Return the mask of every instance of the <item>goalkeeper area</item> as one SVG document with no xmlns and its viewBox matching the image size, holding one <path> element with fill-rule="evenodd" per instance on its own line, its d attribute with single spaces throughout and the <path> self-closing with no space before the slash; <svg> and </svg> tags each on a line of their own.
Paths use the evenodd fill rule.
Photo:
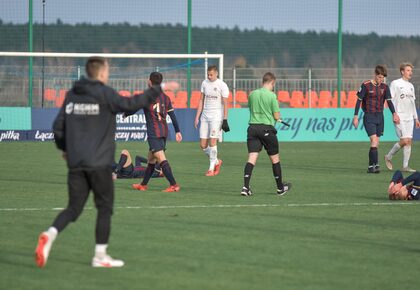
<svg viewBox="0 0 420 290">
<path fill-rule="evenodd" d="M 110 254 L 124 260 L 126 264 L 122 269 L 97 270 L 89 266 L 94 250 L 94 232 L 96 212 L 91 198 L 77 223 L 71 224 L 57 239 L 50 254 L 48 263 L 42 271 L 35 266 L 33 255 L 39 233 L 47 227 L 67 201 L 67 168 L 53 142 L 7 142 L 0 145 L 1 196 L 0 215 L 1 254 L 0 255 L 1 289 L 174 289 L 415 289 L 419 282 L 414 272 L 418 269 L 420 232 L 418 225 L 420 203 L 407 201 L 388 201 L 387 189 L 392 173 L 383 166 L 380 174 L 366 174 L 366 142 L 337 143 L 325 142 L 281 143 L 280 153 L 285 180 L 293 183 L 293 189 L 282 198 L 275 195 L 275 183 L 268 158 L 263 154 L 254 170 L 251 185 L 254 195 L 250 197 L 241 197 L 240 192 L 247 153 L 246 143 L 219 143 L 220 158 L 224 160 L 220 175 L 206 178 L 207 160 L 196 142 L 170 143 L 166 153 L 182 190 L 176 193 L 160 192 L 168 185 L 165 179 L 155 179 L 150 182 L 148 192 L 139 192 L 130 187 L 138 180 L 116 180 L 115 208 L 113 217 L 110 244 Z M 148 148 L 146 142 L 117 142 L 117 155 L 123 149 L 127 149 L 133 154 L 146 155 Z M 382 154 L 393 145 L 389 142 L 384 142 L 379 146 Z M 400 168 L 402 153 L 394 157 L 394 167 Z M 412 168 L 420 168 L 420 158 L 412 158 Z M 418 141 L 413 147 L 413 152 L 420 152 Z"/>
</svg>

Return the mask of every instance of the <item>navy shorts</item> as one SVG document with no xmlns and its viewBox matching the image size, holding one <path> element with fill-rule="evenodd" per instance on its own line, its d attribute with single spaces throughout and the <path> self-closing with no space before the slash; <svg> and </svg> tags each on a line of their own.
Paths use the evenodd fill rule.
<svg viewBox="0 0 420 290">
<path fill-rule="evenodd" d="M 375 113 L 365 113 L 363 117 L 363 123 L 368 136 L 376 135 L 379 137 L 383 135 L 384 129 L 384 117 L 383 112 L 377 112 Z"/>
<path fill-rule="evenodd" d="M 160 138 L 149 138 L 148 141 L 149 147 L 149 151 L 153 152 L 153 153 L 164 150 L 165 152 L 166 148 L 166 138 L 162 137 Z"/>
<path fill-rule="evenodd" d="M 279 147 L 277 137 L 277 131 L 273 126 L 269 125 L 256 124 L 252 124 L 248 127 L 247 136 L 247 145 L 249 153 L 257 152 L 261 152 L 263 145 L 267 153 L 267 154 L 271 156 L 279 153 Z"/>
</svg>

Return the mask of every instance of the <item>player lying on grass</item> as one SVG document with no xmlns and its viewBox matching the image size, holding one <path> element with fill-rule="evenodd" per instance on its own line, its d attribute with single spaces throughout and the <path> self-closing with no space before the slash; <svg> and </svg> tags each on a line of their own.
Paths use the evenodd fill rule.
<svg viewBox="0 0 420 290">
<path fill-rule="evenodd" d="M 142 165 L 142 163 L 147 164 L 147 158 L 140 156 L 135 156 L 135 163 L 133 164 L 131 156 L 128 150 L 123 149 L 121 153 L 119 160 L 119 162 L 113 165 L 113 179 L 143 178 L 145 176 L 145 172 L 147 167 Z M 163 177 L 163 173 L 158 163 L 156 165 L 152 174 L 151 178 L 159 177 Z"/>
<path fill-rule="evenodd" d="M 420 200 L 420 172 L 416 172 L 404 179 L 403 175 L 402 175 L 401 171 L 397 170 L 394 174 L 388 189 L 389 199 L 394 200 Z"/>
</svg>

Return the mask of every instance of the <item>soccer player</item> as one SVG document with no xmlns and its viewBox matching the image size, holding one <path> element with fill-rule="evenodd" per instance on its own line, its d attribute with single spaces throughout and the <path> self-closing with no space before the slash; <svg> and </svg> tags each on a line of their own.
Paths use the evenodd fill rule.
<svg viewBox="0 0 420 290">
<path fill-rule="evenodd" d="M 157 99 L 147 107 L 143 108 L 146 120 L 149 149 L 148 158 L 148 165 L 145 172 L 144 177 L 141 183 L 132 185 L 133 188 L 144 192 L 148 187 L 147 185 L 155 169 L 156 163 L 158 163 L 164 175 L 169 182 L 170 186 L 163 191 L 167 192 L 176 192 L 180 190 L 180 186 L 177 184 L 172 172 L 171 167 L 165 156 L 166 145 L 166 141 L 168 134 L 168 126 L 166 120 L 167 115 L 169 115 L 172 121 L 176 134 L 176 140 L 178 143 L 182 141 L 182 137 L 170 98 L 160 89 L 159 95 Z M 157 72 L 151 72 L 149 79 L 149 86 L 158 86 L 162 83 L 163 77 L 161 73 Z"/>
<path fill-rule="evenodd" d="M 120 155 L 119 162 L 113 165 L 113 179 L 118 179 L 139 178 L 143 178 L 145 174 L 146 168 L 142 163 L 147 163 L 148 159 L 144 157 L 140 156 L 135 156 L 135 163 L 133 164 L 129 151 L 124 149 Z M 163 173 L 158 164 L 157 164 L 152 174 L 152 178 L 157 177 L 163 177 Z"/>
<path fill-rule="evenodd" d="M 216 66 L 213 65 L 208 67 L 207 74 L 208 78 L 203 81 L 201 87 L 201 98 L 198 107 L 195 120 L 195 127 L 196 129 L 200 120 L 200 146 L 204 152 L 209 158 L 210 163 L 209 168 L 205 175 L 208 176 L 214 176 L 219 174 L 222 163 L 222 159 L 218 159 L 218 152 L 217 143 L 222 128 L 226 132 L 230 131 L 227 120 L 228 116 L 228 104 L 229 90 L 227 84 L 218 78 L 218 70 Z"/>
<path fill-rule="evenodd" d="M 291 187 L 291 183 L 283 183 L 282 178 L 282 173 L 279 155 L 279 147 L 277 137 L 277 132 L 273 125 L 280 120 L 280 111 L 276 95 L 273 91 L 275 84 L 276 78 L 270 71 L 263 75 L 263 84 L 262 88 L 256 90 L 251 93 L 248 100 L 250 115 L 249 125 L 247 133 L 248 160 L 244 169 L 244 184 L 240 194 L 243 196 L 249 196 L 253 194 L 250 188 L 250 181 L 253 169 L 255 165 L 263 145 L 272 163 L 273 174 L 277 185 L 277 195 L 281 196 L 287 193 Z"/>
<path fill-rule="evenodd" d="M 399 123 L 399 117 L 395 111 L 391 98 L 389 87 L 384 83 L 384 79 L 387 75 L 387 68 L 383 65 L 377 65 L 375 68 L 375 75 L 373 80 L 364 81 L 357 93 L 358 99 L 356 103 L 353 121 L 354 128 L 357 128 L 359 123 L 358 118 L 358 114 L 361 103 L 362 105 L 362 109 L 364 113 L 363 122 L 366 132 L 370 139 L 369 162 L 367 173 L 379 173 L 380 171 L 378 160 L 378 149 L 380 137 L 383 135 L 384 127 L 384 119 L 383 110 L 385 101 L 387 101 L 390 110 L 393 116 L 393 120 L 395 123 Z"/>
<path fill-rule="evenodd" d="M 90 57 L 86 63 L 86 69 L 87 77 L 75 82 L 72 88 L 67 94 L 62 107 L 53 124 L 54 137 L 57 148 L 63 151 L 63 156 L 67 162 L 68 169 L 68 182 L 69 199 L 67 207 L 58 215 L 48 230 L 40 234 L 35 253 L 36 264 L 40 267 L 45 267 L 53 243 L 59 233 L 63 231 L 70 222 L 75 222 L 82 212 L 91 190 L 93 191 L 97 214 L 95 235 L 96 239 L 95 253 L 91 265 L 95 267 L 120 267 L 124 265 L 123 261 L 114 259 L 107 254 L 107 249 L 110 232 L 114 198 L 114 186 L 112 178 L 112 165 L 114 161 L 115 147 L 116 114 L 139 109 L 146 106 L 156 98 L 159 94 L 156 88 L 146 90 L 144 94 L 129 98 L 121 97 L 117 92 L 107 85 L 109 77 L 109 66 L 107 60 L 101 57 Z"/>
<path fill-rule="evenodd" d="M 388 188 L 389 199 L 394 200 L 420 200 L 420 172 L 416 172 L 411 174 L 411 175 L 404 179 L 403 175 L 402 175 L 401 171 L 397 170 L 394 174 L 392 178 L 391 182 Z"/>
<path fill-rule="evenodd" d="M 392 170 L 393 166 L 391 161 L 394 155 L 403 147 L 403 168 L 400 170 L 407 172 L 415 172 L 415 170 L 409 167 L 409 161 L 411 153 L 411 147 L 413 135 L 413 128 L 415 123 L 416 128 L 420 128 L 420 124 L 417 113 L 415 101 L 415 94 L 414 87 L 410 80 L 412 78 L 413 66 L 411 63 L 405 62 L 400 65 L 400 72 L 402 77 L 391 82 L 390 89 L 393 104 L 397 113 L 400 118 L 400 123 L 395 125 L 396 133 L 400 140 L 396 143 L 394 145 L 385 157 L 385 163 L 388 169 Z"/>
</svg>

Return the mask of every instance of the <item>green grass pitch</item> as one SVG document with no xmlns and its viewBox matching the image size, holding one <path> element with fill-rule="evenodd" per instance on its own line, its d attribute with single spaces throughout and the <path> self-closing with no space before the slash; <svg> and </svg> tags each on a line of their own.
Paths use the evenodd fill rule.
<svg viewBox="0 0 420 290">
<path fill-rule="evenodd" d="M 0 143 L 0 289 L 251 289 L 418 289 L 418 273 L 420 269 L 420 202 L 388 202 L 386 190 L 392 173 L 386 170 L 382 159 L 393 143 L 382 143 L 379 150 L 382 169 L 381 174 L 366 174 L 368 143 L 281 143 L 280 148 L 284 180 L 294 183 L 291 192 L 281 198 L 276 196 L 271 166 L 265 153 L 261 154 L 251 181 L 253 197 L 241 197 L 239 193 L 242 186 L 243 167 L 247 159 L 246 143 L 224 143 L 219 145 L 219 156 L 224 162 L 219 177 L 204 177 L 209 162 L 196 143 L 168 143 L 167 156 L 182 191 L 175 193 L 160 192 L 168 185 L 165 179 L 151 179 L 148 192 L 140 192 L 130 189 L 135 180 L 119 180 L 115 181 L 116 197 L 109 251 L 112 256 L 123 259 L 127 265 L 120 269 L 95 269 L 90 266 L 94 248 L 94 229 L 96 213 L 91 198 L 79 220 L 59 235 L 51 251 L 48 263 L 43 270 L 35 266 L 33 254 L 39 233 L 47 228 L 67 201 L 66 167 L 53 143 Z M 146 155 L 147 143 L 118 143 L 117 155 L 121 149 L 126 148 L 133 154 L 140 153 Z M 412 149 L 411 167 L 420 168 L 420 146 L 417 142 Z M 394 160 L 395 167 L 401 167 L 402 151 Z"/>
</svg>

